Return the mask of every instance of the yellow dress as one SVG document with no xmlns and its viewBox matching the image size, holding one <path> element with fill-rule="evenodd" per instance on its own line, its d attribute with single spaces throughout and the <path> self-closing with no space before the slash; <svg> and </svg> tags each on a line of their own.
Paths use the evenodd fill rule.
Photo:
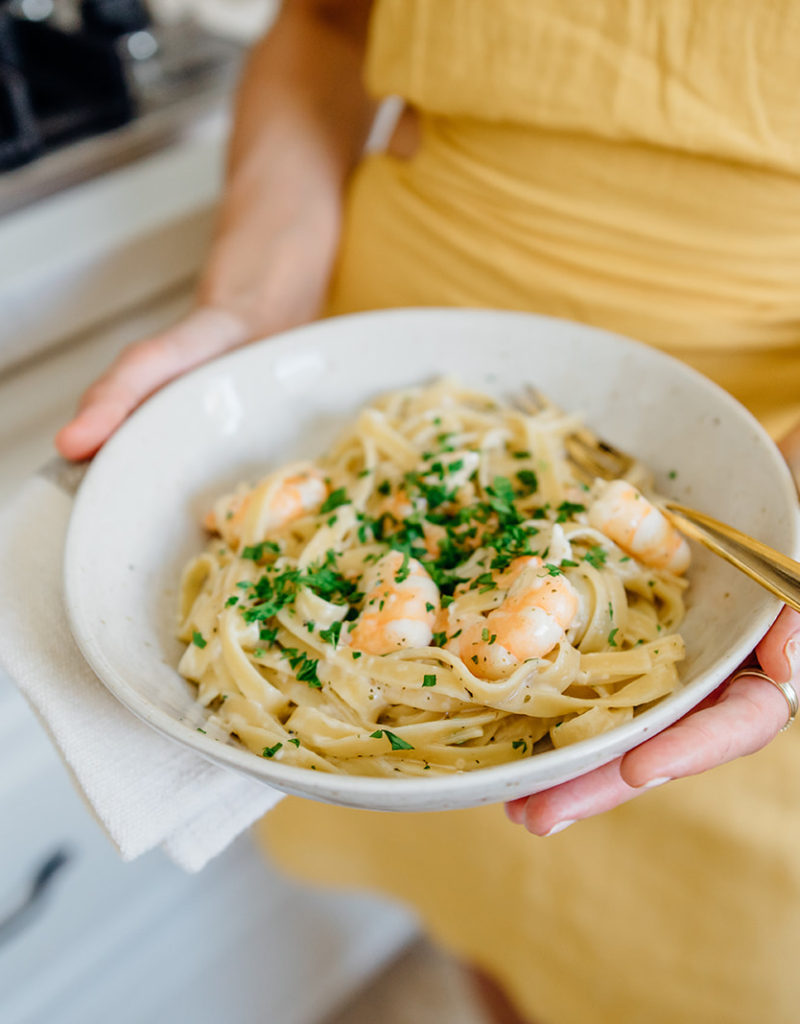
<svg viewBox="0 0 800 1024">
<path fill-rule="evenodd" d="M 739 397 L 777 433 L 800 413 L 800 0 L 377 0 L 369 41 L 366 81 L 377 95 L 399 94 L 422 113 L 422 146 L 410 160 L 375 154 L 363 162 L 350 185 L 341 253 L 331 293 L 330 312 L 408 305 L 492 306 L 531 310 L 592 323 L 650 342 L 693 364 Z M 292 874 L 320 883 L 374 889 L 412 904 L 431 933 L 463 959 L 479 964 L 504 984 L 524 1015 L 540 1024 L 794 1024 L 800 1017 L 794 974 L 800 949 L 800 731 L 797 727 L 760 753 L 692 779 L 673 783 L 545 840 L 508 823 L 501 807 L 423 815 L 371 814 L 287 798 L 259 827 L 270 852 Z"/>
</svg>

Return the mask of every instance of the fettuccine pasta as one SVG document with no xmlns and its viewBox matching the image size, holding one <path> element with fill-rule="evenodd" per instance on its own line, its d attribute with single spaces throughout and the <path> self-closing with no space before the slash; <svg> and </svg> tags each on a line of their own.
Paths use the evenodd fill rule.
<svg viewBox="0 0 800 1024">
<path fill-rule="evenodd" d="M 689 549 L 647 497 L 643 471 L 632 481 L 587 481 L 565 455 L 564 439 L 580 424 L 554 407 L 531 415 L 447 381 L 389 394 L 363 410 L 333 448 L 313 462 L 296 462 L 220 498 L 205 520 L 213 536 L 207 550 L 188 564 L 182 580 L 180 638 L 188 644 L 178 668 L 197 687 L 211 736 L 236 737 L 258 756 L 314 770 L 384 776 L 466 771 L 522 758 L 608 731 L 675 689 L 684 646 L 679 633 Z"/>
</svg>

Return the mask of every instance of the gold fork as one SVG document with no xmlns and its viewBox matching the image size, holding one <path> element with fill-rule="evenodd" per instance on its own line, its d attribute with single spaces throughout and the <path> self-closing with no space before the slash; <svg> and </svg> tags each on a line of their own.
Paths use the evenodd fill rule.
<svg viewBox="0 0 800 1024">
<path fill-rule="evenodd" d="M 661 499 L 657 505 L 673 526 L 686 536 L 701 543 L 715 554 L 721 557 L 800 613 L 800 563 L 750 536 L 706 514 L 669 499 Z M 590 478 L 615 479 L 627 476 L 640 465 L 633 457 L 598 437 L 583 425 L 565 437 L 565 445 L 568 457 L 582 476 Z M 527 389 L 525 404 L 529 411 L 535 412 L 554 408 L 550 402 L 533 389 Z"/>
</svg>

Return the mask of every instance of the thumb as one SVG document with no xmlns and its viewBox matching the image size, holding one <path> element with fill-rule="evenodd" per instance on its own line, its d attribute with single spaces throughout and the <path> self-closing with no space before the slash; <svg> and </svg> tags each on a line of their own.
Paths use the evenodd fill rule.
<svg viewBox="0 0 800 1024">
<path fill-rule="evenodd" d="M 55 440 L 56 449 L 67 459 L 78 460 L 92 456 L 141 402 L 166 383 L 190 369 L 249 340 L 251 333 L 244 321 L 233 314 L 216 308 L 205 307 L 195 311 L 174 326 L 155 336 L 136 343 L 123 350 L 111 366 L 83 395 L 76 416 L 57 433 Z"/>
</svg>

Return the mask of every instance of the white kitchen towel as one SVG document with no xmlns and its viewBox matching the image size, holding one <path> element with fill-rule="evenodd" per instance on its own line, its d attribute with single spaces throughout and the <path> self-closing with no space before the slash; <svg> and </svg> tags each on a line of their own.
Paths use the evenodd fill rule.
<svg viewBox="0 0 800 1024">
<path fill-rule="evenodd" d="M 64 607 L 62 575 L 64 544 L 72 503 L 70 495 L 48 479 L 34 477 L 0 513 L 0 663 L 16 683 L 48 731 L 95 816 L 127 861 L 159 846 L 184 870 L 197 871 L 282 798 L 282 793 L 212 764 L 197 754 L 170 741 L 139 721 L 105 689 L 83 658 L 72 637 Z"/>
</svg>

